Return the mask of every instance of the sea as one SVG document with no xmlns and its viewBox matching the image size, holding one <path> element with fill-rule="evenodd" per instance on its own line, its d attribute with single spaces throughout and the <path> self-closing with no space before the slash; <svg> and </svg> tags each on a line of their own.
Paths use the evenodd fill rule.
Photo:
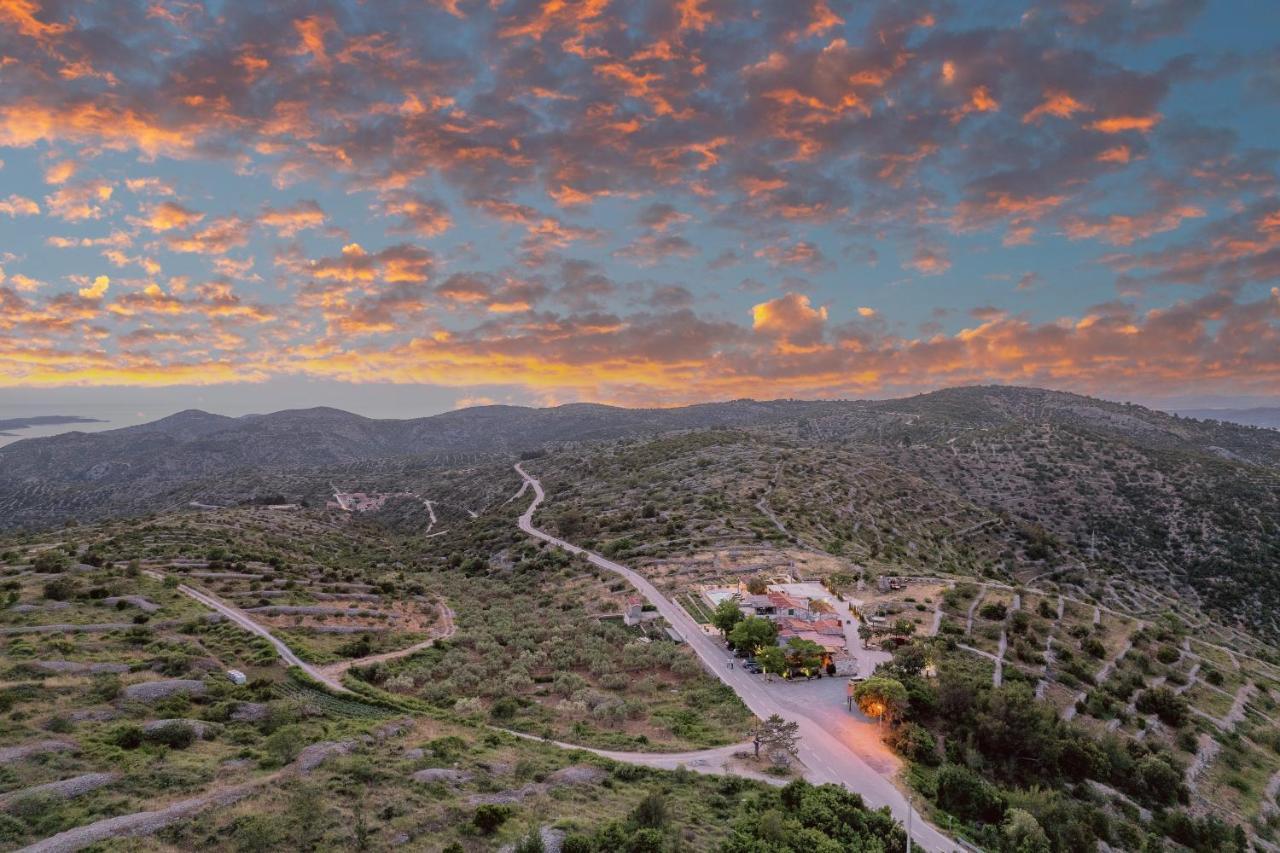
<svg viewBox="0 0 1280 853">
<path fill-rule="evenodd" d="M 0 447 L 23 439 L 52 436 L 69 432 L 96 432 L 144 423 L 161 418 L 169 412 L 141 410 L 136 406 L 118 405 L 102 403 L 85 403 L 63 406 L 51 406 L 47 404 L 0 402 L 0 421 L 41 416 L 74 416 L 94 419 L 93 422 L 37 425 L 20 428 L 6 428 L 0 431 L 9 434 L 0 436 Z"/>
</svg>

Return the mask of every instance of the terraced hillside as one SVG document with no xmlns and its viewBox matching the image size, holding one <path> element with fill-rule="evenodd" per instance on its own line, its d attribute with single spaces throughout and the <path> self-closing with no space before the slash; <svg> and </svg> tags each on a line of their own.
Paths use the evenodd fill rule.
<svg viewBox="0 0 1280 853">
<path fill-rule="evenodd" d="M 0 783 L 0 803 L 62 795 L 38 785 L 72 783 L 56 808 L 14 807 L 0 826 L 14 845 L 140 807 L 161 783 L 140 768 L 175 774 L 174 806 L 221 791 L 210 782 L 223 772 L 236 791 L 284 778 L 283 808 L 322 808 L 328 842 L 360 829 L 386 841 L 447 829 L 464 849 L 495 849 L 558 815 L 584 834 L 631 819 L 621 800 L 546 783 L 566 762 L 484 726 L 595 748 L 655 756 L 703 749 L 741 774 L 761 767 L 733 754 L 753 723 L 748 712 L 614 572 L 531 540 L 515 524 L 532 495 L 511 465 L 521 455 L 548 492 L 536 522 L 548 532 L 637 569 L 705 626 L 714 618 L 701 589 L 785 577 L 820 582 L 893 627 L 879 674 L 904 684 L 907 704 L 886 731 L 932 821 L 991 849 L 1003 844 L 1004 823 L 1030 817 L 1054 850 L 1174 844 L 1201 851 L 1280 844 L 1280 720 L 1278 447 L 1275 432 L 1187 420 L 1130 406 L 1029 389 L 967 388 L 893 402 L 738 403 L 658 413 L 578 406 L 539 416 L 499 407 L 476 414 L 495 434 L 464 436 L 465 412 L 421 432 L 332 413 L 291 413 L 279 423 L 324 433 L 311 456 L 225 450 L 248 435 L 269 450 L 285 427 L 191 415 L 120 438 L 118 452 L 191 454 L 190 469 L 108 467 L 100 478 L 60 474 L 53 446 L 19 442 L 0 486 L 12 532 L 0 546 L 7 603 L 0 620 L 10 750 L 70 738 L 75 747 L 42 746 Z M 164 843 L 305 835 L 307 820 L 267 827 L 253 802 L 237 798 L 231 808 L 196 809 L 169 823 Z M 737 810 L 762 789 L 723 787 L 713 813 L 672 807 L 693 849 L 713 849 L 745 826 L 772 832 Z M 342 804 L 303 779 L 295 747 L 358 740 L 368 762 L 335 756 L 329 789 L 368 785 L 371 808 Z M 376 729 L 396 714 L 412 715 L 424 752 L 412 758 Z M 203 692 L 146 706 L 119 701 L 164 680 L 197 683 Z M 509 827 L 488 835 L 459 830 L 482 804 L 512 806 Z M 391 792 L 420 770 L 428 795 L 403 812 Z M 501 791 L 483 779 L 486 766 L 512 761 L 535 770 L 496 771 Z M 264 720 L 234 719 L 242 705 L 268 707 Z M 670 794 L 694 783 L 651 777 Z M 334 493 L 374 497 L 338 507 Z M 595 849 L 619 849 L 616 836 L 602 835 Z M 247 684 L 232 684 L 225 670 L 246 672 Z M 625 771 L 608 777 L 631 793 Z M 43 458 L 55 476 L 34 475 Z"/>
</svg>

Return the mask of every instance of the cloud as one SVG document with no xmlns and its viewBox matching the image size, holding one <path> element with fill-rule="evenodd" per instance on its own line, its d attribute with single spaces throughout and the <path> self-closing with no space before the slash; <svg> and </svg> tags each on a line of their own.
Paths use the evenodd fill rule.
<svg viewBox="0 0 1280 853">
<path fill-rule="evenodd" d="M 153 232 L 164 232 L 172 230 L 184 230 L 202 221 L 206 216 L 202 213 L 191 210 L 177 203 L 167 201 L 144 208 L 143 216 L 134 220 L 137 224 Z"/>
<path fill-rule="evenodd" d="M 210 255 L 224 254 L 232 249 L 245 245 L 248 241 L 251 228 L 250 223 L 235 215 L 231 215 L 210 220 L 208 225 L 187 236 L 177 235 L 169 235 L 166 239 L 166 246 L 174 252 Z"/>
<path fill-rule="evenodd" d="M 304 230 L 322 227 L 327 221 L 327 216 L 318 203 L 312 200 L 303 200 L 292 205 L 277 209 L 267 206 L 258 217 L 258 222 L 275 230 L 279 236 L 289 238 Z"/>
<path fill-rule="evenodd" d="M 47 167 L 44 173 L 44 179 L 47 184 L 54 185 L 66 184 L 78 171 L 78 164 L 73 160 L 60 160 Z"/>
<path fill-rule="evenodd" d="M 780 339 L 790 344 L 803 345 L 815 342 L 821 337 L 828 315 L 827 307 L 812 308 L 808 295 L 789 293 L 776 299 L 754 305 L 751 310 L 752 328 L 758 333 Z"/>
<path fill-rule="evenodd" d="M 401 190 L 392 190 L 383 194 L 380 198 L 378 207 L 383 216 L 398 217 L 398 221 L 390 228 L 391 233 L 402 234 L 411 234 L 428 238 L 436 237 L 448 231 L 453 225 L 453 221 L 448 211 L 442 203 L 427 199 L 417 193 Z"/>
<path fill-rule="evenodd" d="M 928 276 L 939 275 L 948 271 L 951 266 L 951 262 L 944 249 L 937 247 L 920 246 L 916 249 L 910 259 L 904 263 L 904 267 L 909 268 Z"/>
<path fill-rule="evenodd" d="M 91 283 L 80 288 L 78 292 L 81 297 L 87 299 L 101 299 L 106 293 L 110 284 L 110 279 L 106 276 L 97 276 Z"/>
<path fill-rule="evenodd" d="M 12 217 L 40 215 L 41 210 L 37 202 L 19 195 L 11 194 L 5 199 L 0 199 L 0 214 L 5 214 Z"/>
<path fill-rule="evenodd" d="M 1088 389 L 1136 381 L 1123 364 L 1143 365 L 1161 381 L 1278 388 L 1268 355 L 1219 334 L 1223 325 L 1268 347 L 1266 288 L 1280 285 L 1280 158 L 1245 119 L 1274 97 L 1275 50 L 1223 57 L 1208 37 L 1224 12 L 1200 0 L 1040 3 L 1016 18 L 958 16 L 943 3 L 876 0 L 857 9 L 823 0 L 737 4 L 716 0 L 585 2 L 435 0 L 414 12 L 397 4 L 221 4 L 216 15 L 200 4 L 0 1 L 0 144 L 8 161 L 2 213 L 21 241 L 48 248 L 61 289 L 11 274 L 0 286 L 0 383 L 250 381 L 287 374 L 434 382 L 526 384 L 542 397 L 596 396 L 649 403 L 685 395 L 834 394 L 972 381 L 1042 381 Z M 891 300 L 871 311 L 854 283 L 880 257 L 898 257 L 914 281 L 892 281 L 955 309 L 922 325 Z M 101 295 L 89 277 L 104 261 L 120 272 Z M 1189 355 L 1172 354 L 1156 333 L 1174 335 Z M 970 279 L 1009 283 L 975 294 Z M 966 276 L 942 276 L 963 256 Z M 1143 310 L 1118 301 L 1142 292 Z M 0 258 L 11 270 L 36 260 Z"/>
<path fill-rule="evenodd" d="M 46 197 L 45 202 L 50 216 L 69 222 L 76 222 L 99 219 L 103 216 L 105 207 L 112 197 L 114 188 L 111 183 L 100 180 L 94 180 L 65 185 Z"/>
</svg>

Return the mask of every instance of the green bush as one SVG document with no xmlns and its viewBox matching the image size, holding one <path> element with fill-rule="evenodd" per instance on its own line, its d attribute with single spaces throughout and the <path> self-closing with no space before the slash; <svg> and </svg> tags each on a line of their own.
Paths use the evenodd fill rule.
<svg viewBox="0 0 1280 853">
<path fill-rule="evenodd" d="M 147 742 L 163 745 L 173 749 L 184 749 L 190 746 L 196 739 L 194 728 L 189 724 L 178 721 L 170 721 L 164 725 L 143 734 Z"/>
<path fill-rule="evenodd" d="M 125 749 L 134 749 L 140 746 L 145 738 L 141 727 L 135 724 L 123 724 L 115 728 L 110 735 L 110 741 L 118 747 Z"/>
<path fill-rule="evenodd" d="M 66 601 L 75 595 L 77 588 L 76 580 L 69 577 L 58 577 L 45 583 L 43 587 L 43 595 L 45 599 L 56 601 Z"/>
<path fill-rule="evenodd" d="M 1003 817 L 1006 805 L 1004 800 L 997 789 L 968 768 L 950 763 L 940 770 L 937 777 L 937 804 L 944 810 L 962 819 L 997 824 Z"/>
<path fill-rule="evenodd" d="M 514 811 L 510 806 L 495 804 L 485 804 L 478 807 L 472 817 L 472 825 L 483 834 L 488 835 L 492 834 L 511 817 Z"/>
</svg>

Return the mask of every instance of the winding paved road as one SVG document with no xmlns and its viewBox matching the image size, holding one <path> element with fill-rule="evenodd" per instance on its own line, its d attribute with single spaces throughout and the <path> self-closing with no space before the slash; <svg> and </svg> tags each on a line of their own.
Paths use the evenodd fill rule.
<svg viewBox="0 0 1280 853">
<path fill-rule="evenodd" d="M 798 757 L 808 770 L 807 777 L 814 783 L 835 783 L 861 795 L 870 808 L 888 807 L 896 819 L 907 825 L 909 810 L 908 800 L 883 773 L 897 770 L 896 764 L 883 764 L 877 771 L 863 756 L 886 752 L 874 731 L 843 709 L 843 685 L 841 679 L 826 679 L 800 684 L 771 686 L 799 690 L 785 698 L 768 689 L 762 679 L 739 668 L 727 668 L 728 653 L 719 641 L 708 636 L 681 607 L 668 600 L 647 579 L 629 568 L 539 530 L 533 525 L 532 516 L 546 497 L 540 482 L 516 463 L 515 469 L 534 492 L 534 498 L 517 523 L 522 531 L 570 553 L 582 555 L 592 564 L 625 577 L 688 643 L 709 671 L 734 690 L 754 714 L 762 720 L 775 713 L 798 723 L 801 737 Z M 955 851 L 960 846 L 916 814 L 912 820 L 912 837 L 918 848 L 936 853 Z"/>
</svg>

